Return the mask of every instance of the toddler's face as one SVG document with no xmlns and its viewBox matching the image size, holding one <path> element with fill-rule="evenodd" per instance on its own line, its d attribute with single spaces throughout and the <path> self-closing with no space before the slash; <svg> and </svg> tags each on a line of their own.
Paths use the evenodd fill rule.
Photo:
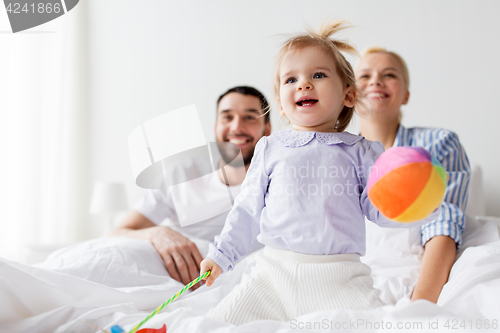
<svg viewBox="0 0 500 333">
<path fill-rule="evenodd" d="M 279 68 L 280 88 L 280 95 L 279 100 L 281 109 L 296 130 L 309 131 L 334 132 L 336 122 L 344 106 L 353 106 L 346 95 L 350 89 L 345 87 L 337 73 L 334 59 L 321 49 L 317 47 L 307 47 L 303 49 L 292 49 L 285 54 Z"/>
</svg>

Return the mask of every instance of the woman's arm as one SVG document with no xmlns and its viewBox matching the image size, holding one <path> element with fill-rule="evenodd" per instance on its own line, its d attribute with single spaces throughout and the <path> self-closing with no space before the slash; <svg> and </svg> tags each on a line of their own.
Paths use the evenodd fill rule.
<svg viewBox="0 0 500 333">
<path fill-rule="evenodd" d="M 452 266 L 455 260 L 456 252 L 456 243 L 450 236 L 435 236 L 426 243 L 420 271 L 419 277 L 411 298 L 413 301 L 419 299 L 425 299 L 430 301 L 436 303 L 443 287 L 447 281 Z"/>
<path fill-rule="evenodd" d="M 429 150 L 443 166 L 447 172 L 448 178 L 444 199 L 441 205 L 441 214 L 436 220 L 422 227 L 422 244 L 426 244 L 431 239 L 436 236 L 448 236 L 455 240 L 458 250 L 461 246 L 462 242 L 462 235 L 465 225 L 465 212 L 468 195 L 468 189 L 470 177 L 470 165 L 466 154 L 456 134 L 450 131 L 442 129 L 428 129 L 419 135 L 419 140 L 420 145 L 424 147 L 430 145 Z"/>
<path fill-rule="evenodd" d="M 396 140 L 396 146 L 402 146 L 407 145 L 425 147 L 441 163 L 447 172 L 448 182 L 444 199 L 441 205 L 441 213 L 437 219 L 421 228 L 422 244 L 426 244 L 418 280 L 412 295 L 412 300 L 421 299 L 426 299 L 433 302 L 437 301 L 442 288 L 447 281 L 457 250 L 462 245 L 462 234 L 465 223 L 465 211 L 467 200 L 470 175 L 470 165 L 465 151 L 455 133 L 444 129 L 418 128 L 407 129 L 400 125 L 399 139 Z"/>
<path fill-rule="evenodd" d="M 442 211 L 438 219 L 422 227 L 422 242 L 425 246 L 420 274 L 412 296 L 412 300 L 421 299 L 426 299 L 433 302 L 437 302 L 440 293 L 447 280 L 456 255 L 457 248 L 462 245 L 462 234 L 465 224 L 465 211 L 467 200 L 470 175 L 470 165 L 466 154 L 456 134 L 446 130 L 434 129 L 427 131 L 420 139 L 420 145 L 425 146 L 430 143 L 430 150 L 446 169 L 448 176 L 448 183 L 444 200 L 441 206 Z"/>
</svg>

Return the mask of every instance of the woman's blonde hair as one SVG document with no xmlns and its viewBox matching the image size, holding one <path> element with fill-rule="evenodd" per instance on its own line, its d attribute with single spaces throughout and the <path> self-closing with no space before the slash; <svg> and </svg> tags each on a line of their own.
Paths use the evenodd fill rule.
<svg viewBox="0 0 500 333">
<path fill-rule="evenodd" d="M 384 53 L 392 56 L 401 66 L 403 70 L 403 80 L 407 89 L 409 89 L 410 81 L 408 68 L 405 61 L 404 60 L 400 55 L 395 52 L 391 51 L 389 51 L 385 48 L 376 46 L 374 46 L 367 49 L 361 54 L 360 63 L 364 57 L 370 54 L 377 53 Z"/>
<path fill-rule="evenodd" d="M 291 50 L 302 49 L 309 47 L 318 47 L 334 58 L 337 73 L 346 87 L 351 87 L 356 90 L 356 99 L 359 93 L 356 83 L 355 75 L 352 67 L 342 54 L 341 52 L 345 52 L 357 56 L 358 54 L 355 48 L 345 41 L 336 40 L 331 38 L 332 35 L 351 26 L 348 21 L 333 21 L 327 24 L 322 24 L 317 32 L 307 27 L 307 34 L 303 34 L 292 37 L 284 42 L 277 56 L 276 61 L 274 80 L 274 89 L 275 97 L 279 97 L 280 87 L 280 78 L 279 69 L 282 61 L 287 52 Z M 338 132 L 344 131 L 351 121 L 355 108 L 344 106 L 344 107 L 338 118 L 335 128 Z"/>
</svg>

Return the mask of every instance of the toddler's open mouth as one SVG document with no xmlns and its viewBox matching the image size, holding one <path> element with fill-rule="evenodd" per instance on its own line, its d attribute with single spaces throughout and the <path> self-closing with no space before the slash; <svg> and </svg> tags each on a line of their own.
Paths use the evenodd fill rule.
<svg viewBox="0 0 500 333">
<path fill-rule="evenodd" d="M 299 106 L 309 106 L 313 105 L 318 102 L 318 100 L 312 99 L 305 99 L 307 100 L 302 100 L 296 103 Z"/>
</svg>

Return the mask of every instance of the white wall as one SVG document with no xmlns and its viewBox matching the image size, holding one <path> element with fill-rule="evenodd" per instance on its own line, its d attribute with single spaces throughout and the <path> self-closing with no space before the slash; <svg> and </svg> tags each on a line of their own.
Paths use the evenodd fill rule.
<svg viewBox="0 0 500 333">
<path fill-rule="evenodd" d="M 198 107 L 207 139 L 214 140 L 215 99 L 228 88 L 242 84 L 255 86 L 271 98 L 273 58 L 282 39 L 279 34 L 303 31 L 304 23 L 316 27 L 325 19 L 345 19 L 356 25 L 344 35 L 361 50 L 372 45 L 384 46 L 399 53 L 406 59 L 410 69 L 411 85 L 410 103 L 403 108 L 405 125 L 446 127 L 458 133 L 471 162 L 483 166 L 488 214 L 500 216 L 500 156 L 498 147 L 490 142 L 497 132 L 500 110 L 496 97 L 500 72 L 500 21 L 496 18 L 500 8 L 499 1 L 403 1 L 391 0 L 369 1 L 276 1 L 262 0 L 246 1 L 87 0 L 89 5 L 89 46 L 91 134 L 91 180 L 109 180 L 127 182 L 131 204 L 140 197 L 143 191 L 134 185 L 127 149 L 127 135 L 143 122 L 159 114 L 193 103 Z M 355 122 L 350 130 L 358 131 Z"/>
</svg>

